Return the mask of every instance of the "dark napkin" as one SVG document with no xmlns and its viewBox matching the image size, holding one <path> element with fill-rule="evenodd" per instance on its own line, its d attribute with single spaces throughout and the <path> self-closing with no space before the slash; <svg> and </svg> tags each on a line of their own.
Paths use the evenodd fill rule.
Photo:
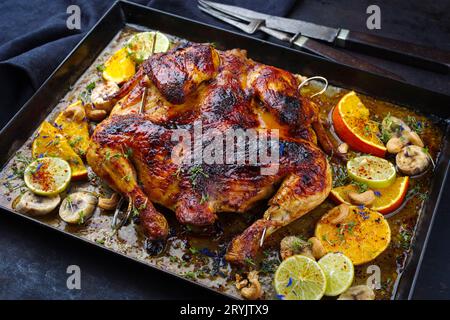
<svg viewBox="0 0 450 320">
<path fill-rule="evenodd" d="M 113 3 L 113 0 L 54 0 L 2 0 L 0 4 L 0 64 L 0 97 L 2 97 L 0 105 L 1 114 L 0 119 L 0 128 L 6 123 L 30 97 Z M 139 3 L 201 21 L 231 29 L 231 27 L 221 23 L 198 10 L 196 0 L 152 0 L 134 0 L 134 2 Z M 236 5 L 264 12 L 282 16 L 287 15 L 294 5 L 296 0 L 275 1 L 259 0 L 234 0 L 221 2 Z M 81 8 L 81 30 L 69 30 L 66 25 L 67 13 L 67 7 L 74 4 Z"/>
</svg>

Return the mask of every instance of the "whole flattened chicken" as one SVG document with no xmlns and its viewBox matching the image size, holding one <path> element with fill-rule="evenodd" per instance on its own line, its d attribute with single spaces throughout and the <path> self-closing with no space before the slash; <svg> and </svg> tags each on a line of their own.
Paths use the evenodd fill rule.
<svg viewBox="0 0 450 320">
<path fill-rule="evenodd" d="M 167 236 L 169 227 L 165 217 L 152 206 L 157 203 L 174 211 L 180 223 L 195 226 L 207 226 L 215 223 L 218 213 L 233 212 L 244 213 L 264 199 L 269 199 L 269 207 L 262 217 L 233 239 L 225 257 L 231 263 L 240 264 L 257 254 L 264 228 L 267 236 L 312 210 L 327 198 L 332 185 L 332 175 L 326 156 L 316 144 L 318 139 L 324 150 L 329 151 L 332 147 L 318 118 L 318 112 L 314 104 L 298 92 L 299 79 L 289 72 L 270 66 L 258 63 L 246 57 L 246 51 L 240 50 L 218 51 L 212 45 L 188 43 L 161 54 L 155 54 L 143 63 L 135 76 L 121 87 L 120 91 L 108 98 L 114 106 L 109 117 L 99 124 L 95 130 L 87 154 L 87 160 L 92 169 L 114 189 L 131 200 L 137 210 L 145 235 L 152 240 L 163 239 Z M 176 164 L 172 158 L 172 152 L 178 142 L 171 139 L 176 129 L 183 128 L 191 132 L 200 120 L 204 131 L 214 127 L 219 133 L 231 129 L 278 129 L 279 145 L 279 164 L 275 174 L 263 175 L 260 170 L 262 166 L 247 163 L 235 164 Z M 148 90 L 143 110 L 139 110 L 144 90 Z"/>
</svg>

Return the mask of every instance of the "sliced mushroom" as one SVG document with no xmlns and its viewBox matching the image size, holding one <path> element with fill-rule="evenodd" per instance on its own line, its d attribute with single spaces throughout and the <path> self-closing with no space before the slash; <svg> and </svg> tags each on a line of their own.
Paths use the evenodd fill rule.
<svg viewBox="0 0 450 320">
<path fill-rule="evenodd" d="M 99 198 L 98 205 L 101 209 L 108 210 L 112 210 L 116 209 L 118 203 L 120 199 L 120 195 L 117 193 L 113 193 L 110 198 L 102 198 L 104 197 Z"/>
<path fill-rule="evenodd" d="M 258 271 L 252 271 L 248 273 L 246 280 L 239 275 L 240 274 L 236 274 L 236 287 L 244 298 L 250 300 L 255 300 L 261 298 L 264 292 L 258 278 Z"/>
<path fill-rule="evenodd" d="M 327 215 L 330 223 L 334 224 L 338 224 L 344 221 L 347 216 L 348 216 L 350 208 L 347 204 L 342 204 L 340 205 L 335 207 L 328 212 Z"/>
<path fill-rule="evenodd" d="M 96 85 L 96 87 L 92 91 L 91 96 L 91 100 L 94 105 L 96 109 L 101 109 L 109 112 L 115 100 L 109 98 L 119 91 L 119 86 L 115 83 L 111 81 L 107 81 Z"/>
<path fill-rule="evenodd" d="M 59 214 L 62 220 L 68 223 L 73 224 L 83 224 L 88 218 L 92 216 L 98 201 L 97 197 L 91 193 L 82 191 L 69 194 L 63 201 L 60 207 Z"/>
<path fill-rule="evenodd" d="M 311 243 L 303 240 L 296 236 L 287 236 L 282 239 L 280 246 L 280 255 L 283 261 L 284 260 L 291 256 L 299 254 L 300 255 L 304 255 L 314 259 L 311 246 L 312 247 Z"/>
<path fill-rule="evenodd" d="M 84 106 L 88 118 L 93 121 L 98 122 L 106 118 L 108 114 L 105 110 L 96 109 L 94 108 L 92 103 L 89 103 Z"/>
<path fill-rule="evenodd" d="M 323 245 L 319 239 L 315 237 L 311 237 L 308 241 L 311 245 L 312 254 L 315 259 L 317 260 L 324 256 L 327 253 Z"/>
<path fill-rule="evenodd" d="M 84 108 L 80 101 L 71 105 L 64 110 L 64 114 L 70 118 L 75 122 L 80 122 L 84 120 L 86 116 L 86 113 Z"/>
<path fill-rule="evenodd" d="M 421 147 L 414 145 L 410 145 L 405 147 L 397 154 L 396 158 L 396 162 L 397 166 L 401 172 L 407 175 L 416 175 L 421 173 L 425 171 L 429 166 L 431 162 L 431 159 L 428 153 L 425 152 Z"/>
<path fill-rule="evenodd" d="M 351 287 L 350 288 L 339 296 L 338 300 L 374 300 L 375 298 L 375 294 L 373 290 L 366 285 L 359 285 Z"/>
<path fill-rule="evenodd" d="M 47 214 L 53 211 L 59 204 L 61 200 L 60 196 L 58 195 L 50 197 L 39 196 L 30 191 L 26 191 L 23 195 L 19 196 L 19 198 L 15 204 L 14 209 L 19 212 L 33 216 L 42 216 Z"/>
<path fill-rule="evenodd" d="M 353 204 L 368 206 L 368 207 L 372 205 L 375 200 L 376 199 L 375 194 L 372 190 L 368 190 L 362 193 L 352 192 L 347 193 L 350 200 Z"/>
</svg>

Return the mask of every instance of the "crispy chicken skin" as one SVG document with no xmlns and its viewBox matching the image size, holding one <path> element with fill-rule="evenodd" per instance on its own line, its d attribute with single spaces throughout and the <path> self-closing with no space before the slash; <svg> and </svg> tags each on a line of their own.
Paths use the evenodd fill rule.
<svg viewBox="0 0 450 320">
<path fill-rule="evenodd" d="M 87 160 L 92 169 L 114 189 L 130 199 L 139 211 L 141 224 L 147 237 L 154 240 L 166 238 L 169 227 L 164 216 L 155 209 L 154 202 L 174 211 L 180 223 L 196 226 L 212 225 L 220 212 L 246 212 L 262 200 L 269 199 L 269 207 L 262 217 L 233 239 L 226 256 L 229 262 L 239 264 L 256 255 L 263 230 L 267 227 L 267 236 L 305 214 L 317 206 L 327 197 L 331 187 L 331 170 L 325 155 L 316 144 L 317 139 L 327 150 L 331 145 L 320 124 L 316 107 L 310 100 L 299 95 L 297 88 L 299 84 L 297 77 L 286 71 L 252 61 L 243 50 L 220 51 L 207 44 L 187 44 L 165 53 L 153 55 L 143 63 L 136 74 L 111 100 L 117 102 L 109 117 L 98 125 L 92 137 Z M 239 164 L 174 164 L 172 153 L 179 141 L 172 141 L 175 129 L 182 128 L 193 134 L 194 124 L 202 123 L 204 133 L 209 129 L 214 129 L 217 134 L 225 133 L 227 129 L 267 129 L 264 134 L 279 134 L 279 164 L 274 174 L 266 175 L 261 174 L 261 169 L 265 164 L 257 165 L 246 162 Z M 139 114 L 139 107 L 145 87 L 149 91 L 143 114 Z"/>
</svg>

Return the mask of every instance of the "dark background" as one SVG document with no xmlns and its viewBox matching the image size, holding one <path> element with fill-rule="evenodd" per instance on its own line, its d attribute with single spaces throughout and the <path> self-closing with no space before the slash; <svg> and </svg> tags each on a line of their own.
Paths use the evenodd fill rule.
<svg viewBox="0 0 450 320">
<path fill-rule="evenodd" d="M 106 253 L 95 248 L 41 228 L 16 217 L 0 213 L 0 299 L 172 299 L 217 298 L 215 294 L 171 277 Z M 33 0 L 3 0 L 0 4 L 0 125 L 1 128 L 50 74 L 113 2 L 108 0 L 53 1 Z M 411 0 L 407 1 L 319 0 L 285 1 L 263 0 L 222 1 L 273 14 L 299 18 L 326 25 L 373 33 L 397 39 L 450 50 L 450 1 L 427 1 Z M 450 201 L 444 200 L 440 207 L 419 276 L 414 297 L 418 299 L 450 299 L 450 251 L 447 244 L 450 240 Z M 373 58 L 368 59 L 401 75 L 407 82 L 449 94 L 450 80 L 448 76 L 420 70 Z M 137 2 L 199 20 L 229 28 L 198 11 L 194 1 L 173 0 L 167 1 L 152 1 L 138 0 Z M 366 7 L 371 4 L 380 5 L 382 14 L 381 30 L 368 31 L 366 27 Z M 71 264 L 80 265 L 82 276 L 82 290 L 68 290 L 66 286 L 66 268 Z M 65 22 L 67 18 L 66 9 L 71 4 L 78 4 L 81 8 L 82 21 L 80 30 L 67 30 Z M 444 195 L 450 192 L 450 181 L 447 181 Z"/>
</svg>

